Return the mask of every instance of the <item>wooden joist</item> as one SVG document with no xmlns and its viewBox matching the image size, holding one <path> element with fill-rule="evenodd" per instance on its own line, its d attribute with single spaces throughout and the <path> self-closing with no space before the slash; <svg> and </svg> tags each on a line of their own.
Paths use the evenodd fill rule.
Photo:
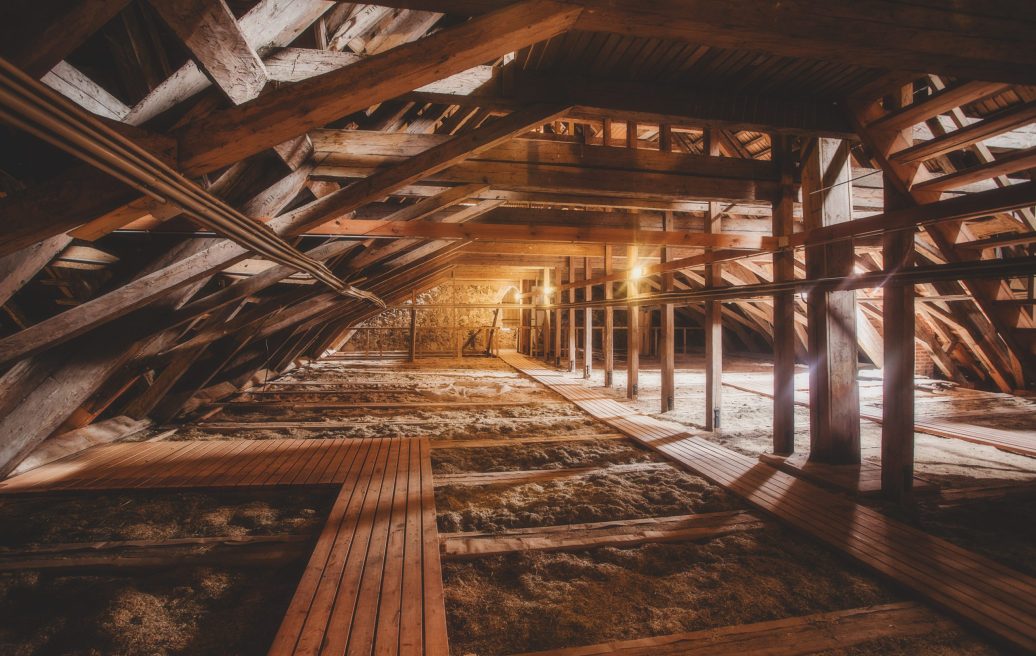
<svg viewBox="0 0 1036 656">
<path fill-rule="evenodd" d="M 518 529 L 488 533 L 474 532 L 440 534 L 442 556 L 448 560 L 465 559 L 519 552 L 569 551 L 603 547 L 627 548 L 652 543 L 707 540 L 737 532 L 760 529 L 765 525 L 758 517 L 743 511 L 730 511 L 687 515 Z"/>
<path fill-rule="evenodd" d="M 694 654 L 698 656 L 728 656 L 732 654 L 764 653 L 770 656 L 800 656 L 832 650 L 839 650 L 881 639 L 907 639 L 953 629 L 953 623 L 915 602 L 900 602 L 861 608 L 676 634 L 524 654 L 519 656 L 675 656 L 679 654 Z"/>
<path fill-rule="evenodd" d="M 304 557 L 307 552 L 307 543 L 312 542 L 312 536 L 287 534 L 266 536 L 229 536 L 148 540 L 106 541 L 102 542 L 61 544 L 16 551 L 0 551 L 0 571 L 37 570 L 68 570 L 76 572 L 119 572 L 202 565 L 267 567 Z"/>
<path fill-rule="evenodd" d="M 503 438 L 477 439 L 433 439 L 430 443 L 431 449 L 452 449 L 513 447 L 534 444 L 552 444 L 596 441 L 600 440 L 611 441 L 629 439 L 625 436 L 617 433 L 602 433 L 600 434 L 569 434 Z"/>
<path fill-rule="evenodd" d="M 589 467 L 517 471 L 473 472 L 454 474 L 442 474 L 435 477 L 435 487 L 454 486 L 513 485 L 587 477 L 594 475 L 616 475 L 663 470 L 671 468 L 667 463 L 649 463 L 616 464 L 605 467 Z"/>
</svg>

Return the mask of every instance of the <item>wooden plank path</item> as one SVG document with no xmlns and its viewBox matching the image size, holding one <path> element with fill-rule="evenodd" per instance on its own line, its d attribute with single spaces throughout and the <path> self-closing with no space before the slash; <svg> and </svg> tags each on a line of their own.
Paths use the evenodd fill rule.
<svg viewBox="0 0 1036 656">
<path fill-rule="evenodd" d="M 1014 430 L 1000 429 L 926 417 L 915 418 L 914 427 L 915 432 L 927 434 L 948 439 L 955 439 L 993 447 L 1003 451 L 1030 457 L 1036 457 L 1036 431 Z M 735 384 L 724 383 L 727 387 L 773 399 L 772 392 Z M 883 420 L 881 411 L 861 409 L 860 418 L 881 424 Z M 801 395 L 796 395 L 795 404 L 808 408 L 808 399 Z"/>
<path fill-rule="evenodd" d="M 919 530 L 772 467 L 651 418 L 638 414 L 632 409 L 536 361 L 514 353 L 501 353 L 501 359 L 564 396 L 593 416 L 739 496 L 755 506 L 822 541 L 1015 648 L 1029 653 L 1036 652 L 1036 579 Z"/>
<path fill-rule="evenodd" d="M 769 656 L 801 656 L 829 650 L 841 649 L 887 637 L 899 639 L 953 629 L 952 623 L 914 602 L 903 602 L 806 616 L 640 639 L 617 641 L 593 645 L 522 654 L 516 656 L 672 656 L 690 654 L 697 656 L 728 656 L 732 654 L 765 654 Z"/>
<path fill-rule="evenodd" d="M 330 654 L 420 654 L 448 656 L 448 644 L 429 445 L 427 439 L 367 439 L 350 451 L 342 486 L 269 652 L 270 656 Z"/>
<path fill-rule="evenodd" d="M 94 447 L 1 482 L 0 494 L 73 490 L 98 490 L 160 488 L 211 488 L 341 484 L 345 479 L 347 463 L 355 449 L 370 440 L 340 439 L 231 440 L 118 443 Z"/>
</svg>

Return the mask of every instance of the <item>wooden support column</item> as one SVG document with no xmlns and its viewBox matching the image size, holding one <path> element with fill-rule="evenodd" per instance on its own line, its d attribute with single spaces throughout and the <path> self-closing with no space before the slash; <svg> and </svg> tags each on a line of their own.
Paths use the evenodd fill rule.
<svg viewBox="0 0 1036 656">
<path fill-rule="evenodd" d="M 773 383 L 774 394 L 773 417 L 773 452 L 779 455 L 792 455 L 795 450 L 794 438 L 795 434 L 794 412 L 796 339 L 795 330 L 795 293 L 790 291 L 774 294 L 773 338 L 774 352 Z M 793 154 L 789 137 L 772 135 L 772 153 L 780 172 L 782 186 L 779 198 L 774 201 L 772 209 L 772 229 L 774 237 L 783 238 L 791 235 L 794 230 L 794 203 L 798 194 L 794 184 L 794 165 Z M 775 282 L 793 280 L 795 275 L 795 251 L 787 246 L 773 253 L 773 278 Z"/>
<path fill-rule="evenodd" d="M 456 269 L 451 272 L 451 283 L 453 310 L 452 316 L 453 318 L 453 335 L 455 350 L 455 357 L 459 358 L 462 357 L 463 344 L 463 340 L 461 336 L 459 322 L 459 315 L 456 280 Z"/>
<path fill-rule="evenodd" d="M 721 428 L 722 393 L 722 324 L 723 310 L 721 301 L 711 299 L 705 301 L 704 331 L 705 335 L 705 428 L 710 432 Z M 712 234 L 721 232 L 720 203 L 709 202 L 704 222 L 704 233 Z M 705 265 L 704 280 L 706 288 L 722 286 L 722 272 L 720 264 L 710 263 Z M 720 155 L 719 140 L 713 130 L 706 130 L 705 148 L 708 155 Z"/>
<path fill-rule="evenodd" d="M 577 349 L 576 326 L 576 312 L 575 308 L 569 308 L 568 313 L 567 345 L 568 351 L 567 355 L 568 369 L 569 372 L 575 372 L 576 368 L 576 353 Z M 571 284 L 575 282 L 575 258 L 569 257 L 567 261 L 568 272 L 567 277 L 568 283 Z M 568 291 L 569 303 L 576 303 L 576 291 L 575 287 L 571 287 Z"/>
<path fill-rule="evenodd" d="M 884 348 L 881 462 L 882 492 L 885 497 L 896 502 L 909 501 L 912 491 L 914 451 L 914 387 L 915 295 L 913 285 L 889 284 L 883 288 L 883 338 Z M 890 273 L 913 265 L 914 243 L 914 230 L 886 232 L 883 237 L 883 269 Z M 885 185 L 885 210 L 911 207 L 912 203 L 887 179 Z"/>
<path fill-rule="evenodd" d="M 640 347 L 639 308 L 631 303 L 627 307 L 627 398 L 637 400 L 639 383 L 639 353 Z M 638 295 L 639 279 L 637 261 L 637 245 L 629 245 L 627 253 L 627 264 L 629 273 L 627 281 L 627 299 L 633 300 Z"/>
<path fill-rule="evenodd" d="M 857 344 L 855 295 L 853 291 L 816 291 L 809 294 L 807 302 L 810 375 L 810 460 L 832 464 L 855 464 L 860 462 L 859 402 L 857 376 L 858 348 Z M 848 142 L 820 137 L 812 149 L 803 171 L 803 191 L 804 223 L 807 230 L 851 221 L 852 206 Z M 851 240 L 806 247 L 806 278 L 836 277 L 852 275 L 855 251 Z"/>
<path fill-rule="evenodd" d="M 408 358 L 410 362 L 416 361 L 416 337 L 417 333 L 416 316 L 416 290 L 412 290 L 411 295 L 411 303 L 409 315 L 409 333 Z"/>
<path fill-rule="evenodd" d="M 555 301 L 557 306 L 554 311 L 554 365 L 559 368 L 561 367 L 562 344 L 562 310 L 560 306 L 562 301 L 562 293 L 559 289 L 555 290 L 556 297 Z M 561 281 L 560 273 L 556 272 L 555 278 L 557 279 L 560 287 Z"/>
<path fill-rule="evenodd" d="M 584 363 L 583 376 L 585 380 L 591 378 L 593 355 L 592 308 L 588 306 L 584 310 Z M 591 280 L 593 277 L 591 259 L 588 257 L 584 259 L 584 280 Z M 584 301 L 588 303 L 593 299 L 592 285 L 589 285 L 584 288 Z"/>
<path fill-rule="evenodd" d="M 543 270 L 543 285 L 541 290 L 543 307 L 541 311 L 543 316 L 543 327 L 542 336 L 543 344 L 542 353 L 544 361 L 549 362 L 552 356 L 555 345 L 552 341 L 551 336 L 551 320 L 550 311 L 548 307 L 550 303 L 551 277 L 551 269 L 546 267 Z"/>
<path fill-rule="evenodd" d="M 661 338 L 660 351 L 661 385 L 661 412 L 665 413 L 673 410 L 675 403 L 675 322 L 674 305 L 670 303 L 661 306 Z M 674 290 L 674 273 L 665 273 L 662 277 L 662 292 L 670 292 Z M 665 211 L 663 217 L 663 230 L 667 231 L 672 230 L 673 215 L 671 211 Z M 671 256 L 667 247 L 662 247 L 661 252 L 661 263 L 670 262 Z"/>
<path fill-rule="evenodd" d="M 604 386 L 610 388 L 613 384 L 614 362 L 614 310 L 610 305 L 605 307 L 604 314 L 604 326 L 602 340 L 602 346 L 604 362 Z M 613 249 L 611 245 L 605 244 L 604 249 L 604 276 L 610 276 L 613 272 L 613 265 L 612 261 Z M 613 297 L 613 282 L 605 282 L 604 287 L 604 298 L 610 301 Z"/>
</svg>

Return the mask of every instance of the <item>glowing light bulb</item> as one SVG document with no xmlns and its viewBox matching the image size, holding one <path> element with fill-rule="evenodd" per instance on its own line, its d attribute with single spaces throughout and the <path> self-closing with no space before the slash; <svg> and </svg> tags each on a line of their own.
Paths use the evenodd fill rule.
<svg viewBox="0 0 1036 656">
<path fill-rule="evenodd" d="M 641 279 L 644 275 L 644 268 L 638 265 L 633 267 L 630 271 L 630 278 L 634 280 Z"/>
</svg>

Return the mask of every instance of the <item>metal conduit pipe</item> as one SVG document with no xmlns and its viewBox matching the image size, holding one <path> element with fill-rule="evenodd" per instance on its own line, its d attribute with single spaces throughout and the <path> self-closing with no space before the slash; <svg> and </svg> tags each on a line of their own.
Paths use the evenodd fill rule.
<svg viewBox="0 0 1036 656">
<path fill-rule="evenodd" d="M 285 241 L 266 225 L 250 218 L 204 190 L 147 151 L 102 123 L 85 111 L 24 73 L 4 59 L 0 57 L 0 119 L 63 150 L 160 202 L 174 204 L 198 222 L 234 242 L 271 260 L 308 274 L 344 295 L 363 299 L 384 307 L 383 302 L 375 294 L 359 289 L 340 280 L 323 264 L 306 256 Z"/>
</svg>

